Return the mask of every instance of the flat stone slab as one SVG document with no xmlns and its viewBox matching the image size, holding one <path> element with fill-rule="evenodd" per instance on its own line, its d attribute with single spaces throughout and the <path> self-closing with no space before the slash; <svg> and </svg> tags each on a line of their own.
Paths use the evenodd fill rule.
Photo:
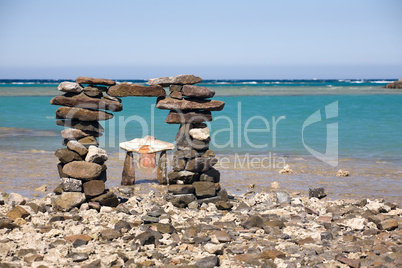
<svg viewBox="0 0 402 268">
<path fill-rule="evenodd" d="M 107 120 L 113 118 L 113 114 L 102 111 L 95 111 L 79 108 L 63 107 L 59 107 L 56 112 L 56 118 L 59 119 L 77 119 L 83 121 L 94 121 Z"/>
<path fill-rule="evenodd" d="M 90 97 L 83 93 L 79 93 L 81 94 L 70 96 L 67 94 L 57 96 L 51 99 L 50 104 L 55 105 L 59 105 L 64 106 L 81 108 L 96 109 L 108 110 L 116 112 L 121 110 L 124 108 L 120 102 L 102 98 L 96 98 Z"/>
<path fill-rule="evenodd" d="M 216 100 L 191 99 L 181 99 L 181 100 L 168 97 L 160 97 L 157 101 L 156 108 L 161 109 L 177 111 L 180 110 L 197 110 L 216 111 L 220 111 L 224 108 L 225 102 Z"/>
<path fill-rule="evenodd" d="M 123 83 L 110 87 L 108 91 L 107 92 L 108 95 L 115 97 L 137 96 L 150 97 L 155 97 L 166 96 L 166 93 L 162 86 L 156 85 L 146 86 L 134 84 L 124 83 Z"/>
<path fill-rule="evenodd" d="M 99 78 L 83 77 L 78 77 L 76 80 L 77 83 L 82 84 L 99 85 L 101 85 L 112 86 L 116 84 L 116 82 L 112 80 L 108 79 Z"/>
<path fill-rule="evenodd" d="M 129 152 L 146 153 L 154 153 L 168 150 L 172 150 L 176 147 L 175 146 L 174 144 L 158 140 L 151 136 L 146 136 L 143 138 L 136 138 L 130 141 L 120 143 L 120 148 Z"/>
<path fill-rule="evenodd" d="M 57 119 L 56 124 L 60 126 L 69 127 L 82 130 L 88 132 L 104 132 L 104 128 L 96 121 L 89 121 L 69 120 L 58 120 Z"/>
<path fill-rule="evenodd" d="M 202 78 L 192 75 L 186 75 L 182 74 L 177 76 L 171 77 L 163 77 L 151 79 L 148 82 L 149 85 L 160 85 L 164 87 L 166 87 L 172 85 L 190 85 L 202 82 Z"/>
<path fill-rule="evenodd" d="M 166 123 L 171 124 L 176 124 L 195 123 L 199 123 L 212 121 L 212 115 L 210 111 L 188 112 L 184 111 L 179 113 L 175 111 L 170 111 L 166 119 L 165 120 Z"/>
<path fill-rule="evenodd" d="M 215 95 L 215 91 L 212 89 L 206 87 L 202 87 L 193 85 L 184 85 L 182 88 L 181 92 L 183 96 L 197 98 L 211 98 Z"/>
</svg>

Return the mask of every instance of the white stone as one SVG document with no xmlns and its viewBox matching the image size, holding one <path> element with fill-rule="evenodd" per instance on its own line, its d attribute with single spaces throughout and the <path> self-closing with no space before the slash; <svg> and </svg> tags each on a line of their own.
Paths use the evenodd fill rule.
<svg viewBox="0 0 402 268">
<path fill-rule="evenodd" d="M 339 169 L 336 175 L 338 177 L 346 177 L 350 175 L 350 172 L 345 170 L 340 169 L 340 171 Z"/>
<path fill-rule="evenodd" d="M 89 146 L 87 156 L 86 154 L 85 161 L 87 162 L 91 162 L 99 164 L 103 164 L 108 158 L 106 151 L 98 147 L 94 146 Z"/>
<path fill-rule="evenodd" d="M 192 128 L 189 132 L 190 136 L 194 139 L 203 141 L 208 140 L 210 139 L 210 135 L 209 128 L 207 127 L 203 128 Z"/>
<path fill-rule="evenodd" d="M 270 185 L 271 188 L 274 189 L 280 189 L 280 184 L 279 183 L 275 181 L 276 182 L 272 182 Z"/>
<path fill-rule="evenodd" d="M 168 150 L 172 150 L 176 147 L 175 146 L 174 144 L 158 140 L 151 136 L 146 136 L 143 138 L 136 138 L 130 141 L 120 143 L 119 145 L 121 149 L 132 152 L 143 153 L 154 153 Z"/>
<path fill-rule="evenodd" d="M 24 204 L 25 202 L 25 200 L 23 196 L 17 193 L 10 193 L 8 196 L 8 197 L 5 202 L 5 205 L 12 207 L 14 207 L 18 205 Z"/>
<path fill-rule="evenodd" d="M 290 169 L 289 165 L 285 165 L 279 172 L 279 174 L 291 174 L 293 173 L 292 169 Z"/>
<path fill-rule="evenodd" d="M 224 243 L 216 244 L 210 243 L 206 243 L 208 244 L 204 245 L 204 248 L 208 253 L 213 254 L 218 253 L 216 252 L 222 251 L 225 244 Z"/>
<path fill-rule="evenodd" d="M 60 91 L 66 92 L 79 93 L 83 91 L 83 87 L 77 83 L 73 82 L 63 82 L 59 84 L 58 89 Z"/>
<path fill-rule="evenodd" d="M 353 219 L 349 219 L 344 222 L 344 225 L 354 230 L 363 230 L 365 226 L 365 220 L 362 218 L 351 218 Z"/>
</svg>

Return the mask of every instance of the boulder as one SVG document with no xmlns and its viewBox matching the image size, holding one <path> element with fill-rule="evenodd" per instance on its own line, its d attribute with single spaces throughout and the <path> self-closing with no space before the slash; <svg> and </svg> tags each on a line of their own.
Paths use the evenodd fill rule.
<svg viewBox="0 0 402 268">
<path fill-rule="evenodd" d="M 73 93 L 81 93 L 83 91 L 83 87 L 77 83 L 73 82 L 63 82 L 59 84 L 58 89 L 59 91 Z"/>
<path fill-rule="evenodd" d="M 174 111 L 170 111 L 168 115 L 165 120 L 166 123 L 171 124 L 179 124 L 192 123 L 196 123 L 207 122 L 212 121 L 212 117 L 211 112 L 207 111 L 202 111 L 194 112 L 192 111 L 188 112 L 184 111 L 178 112 Z"/>
<path fill-rule="evenodd" d="M 216 195 L 215 183 L 209 182 L 204 182 L 198 181 L 193 183 L 193 186 L 195 190 L 195 195 L 198 197 L 204 198 L 207 197 L 212 197 Z"/>
<path fill-rule="evenodd" d="M 113 118 L 113 114 L 102 111 L 96 111 L 85 109 L 80 108 L 64 107 L 59 107 L 56 112 L 56 118 L 59 119 L 76 119 L 82 121 L 92 121 L 107 120 Z"/>
<path fill-rule="evenodd" d="M 104 132 L 104 128 L 96 121 L 89 121 L 69 120 L 58 120 L 57 119 L 56 124 L 60 126 L 69 127 L 82 130 L 88 132 Z"/>
<path fill-rule="evenodd" d="M 79 192 L 63 192 L 62 194 L 51 198 L 52 206 L 56 209 L 64 211 L 68 211 L 75 207 L 77 207 L 83 203 L 86 199 L 84 194 Z"/>
<path fill-rule="evenodd" d="M 188 204 L 196 200 L 196 197 L 192 194 L 187 194 L 173 195 L 169 195 L 169 194 L 165 197 L 167 201 L 172 203 L 175 206 L 179 208 L 183 208 L 187 207 Z"/>
<path fill-rule="evenodd" d="M 71 178 L 61 178 L 61 187 L 64 192 L 81 192 L 82 190 L 82 181 L 77 179 Z"/>
<path fill-rule="evenodd" d="M 105 183 L 101 180 L 93 180 L 86 182 L 83 184 L 83 188 L 85 196 L 89 197 L 93 197 L 98 196 L 104 193 L 105 189 Z"/>
<path fill-rule="evenodd" d="M 203 128 L 192 128 L 189 132 L 190 136 L 194 139 L 203 141 L 208 140 L 210 139 L 210 135 L 209 128 L 207 127 Z"/>
<path fill-rule="evenodd" d="M 76 140 L 86 137 L 90 135 L 86 133 L 81 130 L 72 128 L 68 128 L 61 131 L 61 134 L 64 139 L 72 140 Z"/>
<path fill-rule="evenodd" d="M 98 110 L 98 109 L 114 111 L 116 112 L 122 110 L 122 105 L 120 102 L 106 99 L 94 98 L 87 95 L 89 91 L 84 92 L 86 93 L 81 93 L 77 95 L 71 96 L 68 93 L 63 95 L 57 96 L 51 99 L 50 104 L 54 105 L 58 105 L 71 107 L 84 108 Z M 102 94 L 102 92 L 99 93 Z"/>
<path fill-rule="evenodd" d="M 172 85 L 189 85 L 198 83 L 202 82 L 202 78 L 192 75 L 186 75 L 182 74 L 177 76 L 171 77 L 163 77 L 151 79 L 148 82 L 149 85 L 159 85 L 163 87 L 166 87 Z"/>
<path fill-rule="evenodd" d="M 106 153 L 106 151 L 98 147 L 94 146 L 89 146 L 87 156 L 86 154 L 85 161 L 87 162 L 91 162 L 96 163 L 101 165 L 106 161 L 108 160 L 108 156 Z"/>
<path fill-rule="evenodd" d="M 86 155 L 88 153 L 88 149 L 83 145 L 77 141 L 71 140 L 69 142 L 68 140 L 67 147 L 68 149 L 73 151 L 77 153 L 82 157 Z"/>
<path fill-rule="evenodd" d="M 85 180 L 91 180 L 96 178 L 99 177 L 102 171 L 102 166 L 98 164 L 89 162 L 81 161 L 74 161 L 67 164 L 63 167 L 63 172 L 69 176 L 70 177 Z"/>
<path fill-rule="evenodd" d="M 215 95 L 215 91 L 212 89 L 205 87 L 196 86 L 192 85 L 184 85 L 181 91 L 182 95 L 187 97 L 198 98 L 211 98 Z"/>
<path fill-rule="evenodd" d="M 81 84 L 98 85 L 112 86 L 116 84 L 116 82 L 112 80 L 108 79 L 97 78 L 83 77 L 78 77 L 76 80 L 77 83 Z"/>
<path fill-rule="evenodd" d="M 75 152 L 70 150 L 67 148 L 61 148 L 57 150 L 56 149 L 55 156 L 59 158 L 59 160 L 63 163 L 68 163 L 74 161 L 81 161 L 82 159 L 80 155 Z"/>
<path fill-rule="evenodd" d="M 142 85 L 125 83 L 122 83 L 117 85 L 113 86 L 108 89 L 107 94 L 114 97 L 140 96 L 147 97 L 155 97 L 166 96 L 166 93 L 162 86 L 157 85 L 145 86 Z"/>
<path fill-rule="evenodd" d="M 197 110 L 216 111 L 220 111 L 224 108 L 225 102 L 216 100 L 212 100 L 194 99 L 196 98 L 190 99 L 183 99 L 179 100 L 168 97 L 159 97 L 157 100 L 156 108 L 161 109 L 176 111 L 181 110 L 181 111 L 186 110 Z"/>
</svg>

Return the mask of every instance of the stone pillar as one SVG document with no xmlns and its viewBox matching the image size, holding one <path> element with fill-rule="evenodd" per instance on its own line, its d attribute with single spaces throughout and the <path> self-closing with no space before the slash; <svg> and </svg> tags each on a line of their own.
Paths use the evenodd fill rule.
<svg viewBox="0 0 402 268">
<path fill-rule="evenodd" d="M 122 178 L 121 185 L 127 186 L 130 185 L 134 185 L 135 183 L 135 169 L 133 156 L 133 152 L 129 152 L 129 150 L 126 154 L 126 158 L 125 158 L 123 170 L 122 174 Z"/>
<path fill-rule="evenodd" d="M 157 169 L 157 177 L 159 184 L 164 185 L 168 184 L 167 177 L 167 152 L 165 151 L 160 152 L 160 154 Z"/>
</svg>

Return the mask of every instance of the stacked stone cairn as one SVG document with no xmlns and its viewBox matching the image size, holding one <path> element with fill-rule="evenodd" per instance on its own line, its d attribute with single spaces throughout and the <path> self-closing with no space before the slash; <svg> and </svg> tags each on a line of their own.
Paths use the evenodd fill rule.
<svg viewBox="0 0 402 268">
<path fill-rule="evenodd" d="M 164 87 L 169 87 L 170 92 L 169 97 L 159 97 L 157 100 L 156 108 L 170 110 L 165 122 L 169 124 L 181 124 L 175 139 L 177 149 L 174 153 L 172 165 L 173 170 L 168 173 L 168 194 L 165 198 L 178 207 L 186 207 L 191 203 L 227 202 L 227 194 L 225 190 L 220 188 L 220 172 L 213 167 L 218 161 L 213 151 L 209 149 L 210 135 L 207 125 L 204 123 L 212 120 L 211 111 L 221 111 L 224 107 L 225 103 L 217 100 L 209 100 L 215 95 L 215 91 L 209 88 L 193 85 L 202 81 L 202 79 L 193 75 L 180 75 L 173 77 L 166 77 L 151 79 L 148 83 L 152 86 L 158 85 Z"/>
<path fill-rule="evenodd" d="M 126 83 L 116 84 L 114 80 L 84 77 L 78 77 L 75 82 L 62 82 L 57 88 L 65 94 L 53 98 L 50 102 L 53 105 L 60 105 L 56 112 L 57 124 L 66 128 L 61 132 L 63 139 L 63 148 L 58 149 L 55 154 L 59 159 L 58 169 L 61 180 L 61 184 L 55 190 L 57 196 L 52 199 L 53 206 L 60 210 L 68 211 L 86 201 L 89 202 L 89 206 L 98 209 L 101 205 L 114 207 L 118 205 L 119 201 L 117 197 L 113 192 L 106 189 L 105 184 L 107 179 L 105 162 L 108 158 L 106 151 L 100 148 L 96 138 L 102 136 L 103 128 L 98 121 L 112 119 L 114 114 L 104 111 L 119 112 L 123 109 L 120 97 L 133 96 L 143 96 L 152 97 L 167 96 L 162 86 L 145 86 Z"/>
</svg>

